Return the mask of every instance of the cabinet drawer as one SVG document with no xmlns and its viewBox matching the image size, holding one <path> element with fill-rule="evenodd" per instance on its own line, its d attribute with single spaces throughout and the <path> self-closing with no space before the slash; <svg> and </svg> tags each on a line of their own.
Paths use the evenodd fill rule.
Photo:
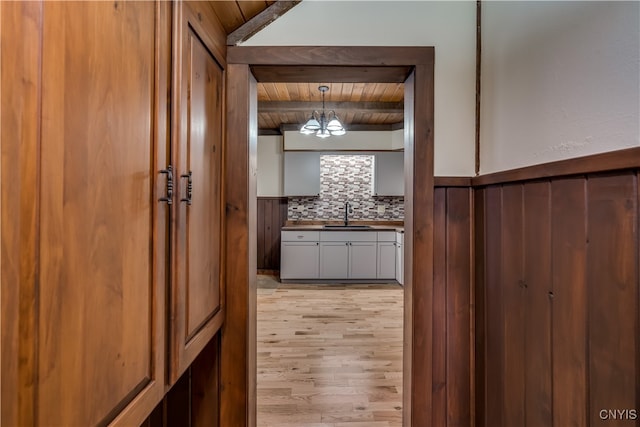
<svg viewBox="0 0 640 427">
<path fill-rule="evenodd" d="M 380 231 L 378 232 L 377 233 L 377 241 L 380 242 L 395 242 L 396 240 L 396 231 Z"/>
<path fill-rule="evenodd" d="M 299 241 L 315 241 L 315 242 L 319 241 L 319 237 L 320 233 L 319 231 L 308 231 L 310 230 L 302 231 L 289 230 L 285 231 L 281 231 L 281 239 L 283 242 L 288 241 L 288 242 Z"/>
<path fill-rule="evenodd" d="M 377 233 L 374 231 L 321 231 L 320 234 L 320 241 L 337 241 L 360 242 L 376 242 L 377 238 Z"/>
</svg>

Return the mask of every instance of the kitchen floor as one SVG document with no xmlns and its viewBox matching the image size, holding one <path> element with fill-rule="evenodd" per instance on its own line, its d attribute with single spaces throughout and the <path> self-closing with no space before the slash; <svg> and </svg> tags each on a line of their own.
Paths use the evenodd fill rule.
<svg viewBox="0 0 640 427">
<path fill-rule="evenodd" d="M 275 277 L 259 275 L 257 298 L 257 426 L 263 427 L 400 427 L 402 422 L 403 287 L 394 284 L 338 285 L 281 284 Z"/>
</svg>

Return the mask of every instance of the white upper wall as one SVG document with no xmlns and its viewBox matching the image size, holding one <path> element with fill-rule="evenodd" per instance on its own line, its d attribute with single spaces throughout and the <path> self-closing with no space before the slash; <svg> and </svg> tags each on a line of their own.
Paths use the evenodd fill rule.
<svg viewBox="0 0 640 427">
<path fill-rule="evenodd" d="M 435 148 L 435 176 L 474 176 L 475 162 L 475 53 L 476 1 L 319 1 L 305 0 L 243 44 L 254 46 L 286 45 L 363 46 L 435 46 L 435 123 L 434 128 Z"/>
<path fill-rule="evenodd" d="M 623 2 L 572 1 L 568 2 L 482 1 L 482 42 L 481 151 L 481 174 L 632 147 L 640 145 L 640 3 L 635 1 Z"/>
</svg>

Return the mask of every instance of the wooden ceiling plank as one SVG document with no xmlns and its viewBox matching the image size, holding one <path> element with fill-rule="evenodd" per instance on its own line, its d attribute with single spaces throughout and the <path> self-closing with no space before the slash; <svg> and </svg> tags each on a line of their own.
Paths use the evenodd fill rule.
<svg viewBox="0 0 640 427">
<path fill-rule="evenodd" d="M 237 2 L 242 13 L 245 21 L 246 22 L 253 18 L 268 7 L 267 3 L 263 0 L 242 0 Z"/>
<path fill-rule="evenodd" d="M 210 4 L 219 20 L 223 26 L 227 34 L 231 33 L 245 23 L 241 10 L 236 1 L 233 2 L 229 1 L 212 1 Z"/>
<path fill-rule="evenodd" d="M 259 13 L 228 35 L 227 40 L 227 46 L 234 46 L 248 39 L 294 7 L 302 0 L 284 1 L 286 0 L 279 0 Z"/>
<path fill-rule="evenodd" d="M 319 66 L 288 66 L 259 65 L 255 66 L 251 66 L 252 73 L 258 82 L 288 82 L 307 83 L 311 81 L 323 81 L 326 83 L 356 83 L 379 82 L 402 83 L 412 71 L 412 67 L 405 66 L 383 67 L 366 67 L 354 66 L 336 67 L 317 65 Z"/>
</svg>

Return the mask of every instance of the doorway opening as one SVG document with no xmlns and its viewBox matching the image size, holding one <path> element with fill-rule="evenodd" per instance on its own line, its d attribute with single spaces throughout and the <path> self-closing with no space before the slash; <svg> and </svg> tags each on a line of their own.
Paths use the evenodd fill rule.
<svg viewBox="0 0 640 427">
<path fill-rule="evenodd" d="M 227 171 L 227 257 L 234 256 L 226 271 L 227 291 L 226 308 L 228 328 L 223 335 L 221 417 L 224 425 L 255 425 L 256 289 L 256 205 L 257 81 L 299 82 L 326 81 L 328 75 L 340 82 L 404 82 L 405 224 L 403 395 L 403 419 L 406 426 L 429 425 L 431 413 L 432 365 L 431 358 L 433 259 L 433 126 L 434 117 L 433 80 L 434 48 L 423 47 L 229 47 L 227 58 L 227 135 L 226 164 L 234 169 Z"/>
</svg>

